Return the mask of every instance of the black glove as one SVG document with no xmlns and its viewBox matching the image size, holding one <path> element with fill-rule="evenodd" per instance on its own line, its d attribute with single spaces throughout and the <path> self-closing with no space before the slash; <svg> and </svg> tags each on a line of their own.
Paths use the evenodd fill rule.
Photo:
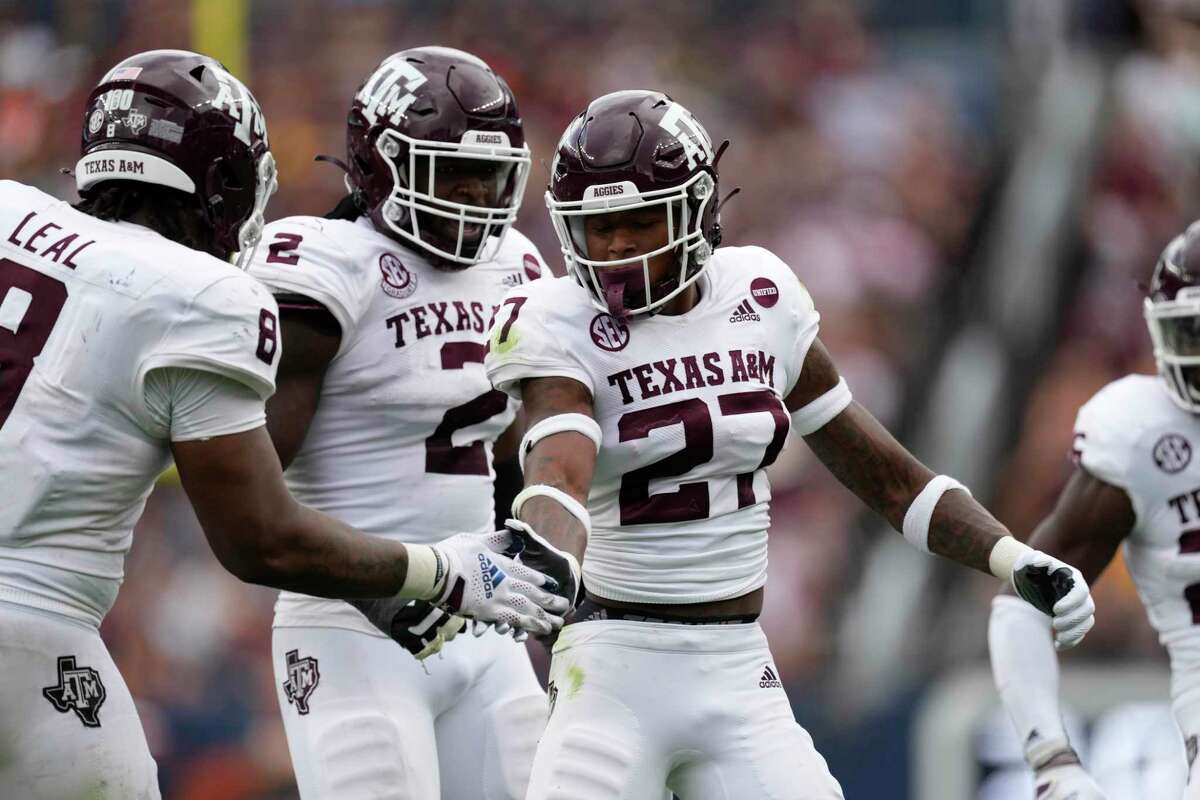
<svg viewBox="0 0 1200 800">
<path fill-rule="evenodd" d="M 577 605 L 582 584 L 580 566 L 576 558 L 571 554 L 555 547 L 540 535 L 527 523 L 513 518 L 505 521 L 506 528 L 524 544 L 517 558 L 519 562 L 552 578 L 558 583 L 558 589 L 554 593 L 568 600 L 573 608 Z"/>
<path fill-rule="evenodd" d="M 389 599 L 353 600 L 347 601 L 365 615 L 370 622 L 407 650 L 418 660 L 422 660 L 440 651 L 443 645 L 454 638 L 465 625 L 465 620 L 425 601 L 388 598 Z"/>
</svg>

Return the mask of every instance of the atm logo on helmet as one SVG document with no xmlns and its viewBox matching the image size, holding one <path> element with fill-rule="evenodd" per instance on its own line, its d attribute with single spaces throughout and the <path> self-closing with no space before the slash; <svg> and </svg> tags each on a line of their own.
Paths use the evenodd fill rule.
<svg viewBox="0 0 1200 800">
<path fill-rule="evenodd" d="M 382 117 L 386 118 L 394 125 L 398 125 L 407 110 L 416 100 L 415 90 L 427 81 L 426 76 L 404 58 L 398 57 L 384 62 L 364 84 L 355 99 L 363 105 L 362 113 L 372 126 Z"/>
<path fill-rule="evenodd" d="M 713 149 L 707 133 L 687 109 L 677 103 L 672 102 L 670 106 L 659 122 L 660 126 L 676 137 L 684 149 L 689 169 L 695 169 L 698 164 L 711 162 L 713 158 Z"/>
</svg>

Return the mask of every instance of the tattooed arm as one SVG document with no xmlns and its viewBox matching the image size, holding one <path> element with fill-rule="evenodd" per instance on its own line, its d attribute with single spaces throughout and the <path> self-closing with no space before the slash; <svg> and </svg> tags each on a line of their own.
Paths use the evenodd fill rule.
<svg viewBox="0 0 1200 800">
<path fill-rule="evenodd" d="M 913 500 L 935 475 L 891 435 L 872 415 L 856 402 L 852 402 L 847 408 L 818 430 L 804 438 L 811 449 L 839 481 L 899 530 Z M 949 490 L 937 502 L 929 528 L 928 546 L 931 552 L 990 574 L 989 557 L 997 541 L 1010 534 L 1006 528 L 965 491 Z M 827 351 L 818 338 L 808 352 L 799 381 L 784 401 L 790 412 L 801 409 L 837 385 L 840 377 Z"/>
<path fill-rule="evenodd" d="M 524 486 L 543 484 L 565 492 L 580 503 L 586 505 L 596 460 L 596 447 L 588 437 L 575 431 L 565 431 L 539 440 L 525 457 Z M 594 410 L 592 397 L 584 385 L 570 378 L 549 377 L 525 379 L 522 383 L 523 408 L 529 430 L 543 419 L 559 414 L 577 413 L 592 417 Z M 556 547 L 572 554 L 578 561 L 582 562 L 588 536 L 583 524 L 560 503 L 547 496 L 536 496 L 527 501 L 521 509 L 520 518 Z"/>
</svg>

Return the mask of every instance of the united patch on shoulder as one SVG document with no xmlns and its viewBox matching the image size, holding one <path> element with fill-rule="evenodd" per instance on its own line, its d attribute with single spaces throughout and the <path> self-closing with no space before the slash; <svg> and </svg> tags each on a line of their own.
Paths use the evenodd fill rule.
<svg viewBox="0 0 1200 800">
<path fill-rule="evenodd" d="M 106 698 L 106 691 L 97 671 L 89 667 L 76 665 L 76 655 L 62 656 L 57 659 L 58 682 L 55 686 L 47 687 L 42 690 L 43 695 L 61 713 L 74 712 L 86 727 L 100 727 L 99 712 Z"/>
<path fill-rule="evenodd" d="M 312 657 L 299 657 L 298 650 L 291 650 L 286 653 L 286 667 L 288 678 L 282 685 L 289 704 L 294 704 L 301 715 L 309 713 L 309 701 L 319 682 L 320 677 L 317 659 Z"/>
</svg>

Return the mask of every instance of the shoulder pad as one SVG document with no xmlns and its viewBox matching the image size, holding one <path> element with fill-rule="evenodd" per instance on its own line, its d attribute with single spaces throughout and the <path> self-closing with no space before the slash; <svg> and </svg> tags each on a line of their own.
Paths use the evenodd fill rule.
<svg viewBox="0 0 1200 800">
<path fill-rule="evenodd" d="M 351 226 L 348 230 L 352 231 L 353 223 L 313 217 L 292 217 L 276 221 L 267 226 L 248 271 L 276 294 L 295 294 L 311 298 L 326 307 L 338 322 L 344 337 L 356 326 L 363 300 L 362 281 L 365 271 L 370 265 L 364 263 L 366 259 L 354 259 L 338 235 L 344 226 Z"/>
</svg>

